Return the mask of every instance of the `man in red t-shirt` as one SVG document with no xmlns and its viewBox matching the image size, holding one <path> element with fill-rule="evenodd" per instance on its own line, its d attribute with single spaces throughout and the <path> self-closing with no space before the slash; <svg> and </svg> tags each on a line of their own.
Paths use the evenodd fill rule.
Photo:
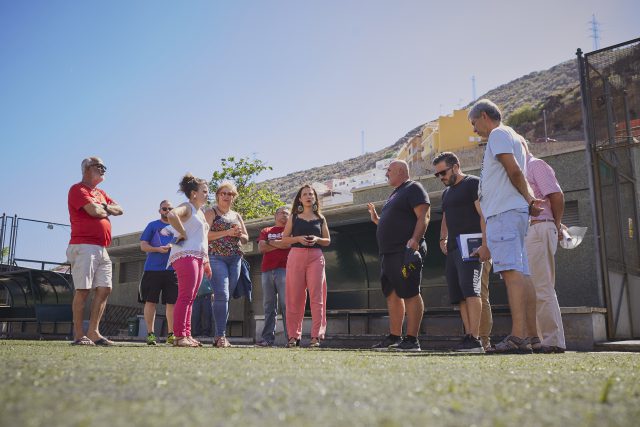
<svg viewBox="0 0 640 427">
<path fill-rule="evenodd" d="M 88 157 L 81 162 L 82 181 L 71 186 L 68 196 L 68 204 L 71 226 L 71 238 L 67 251 L 67 258 L 70 264 L 75 290 L 72 307 L 74 328 L 74 345 L 113 345 L 113 342 L 102 336 L 99 331 L 99 323 L 104 312 L 108 296 L 111 292 L 112 282 L 112 264 L 106 249 L 111 241 L 111 224 L 108 217 L 122 215 L 123 209 L 101 189 L 96 188 L 103 180 L 107 168 L 99 157 Z M 83 329 L 83 311 L 91 289 L 95 289 L 94 296 L 91 307 L 89 328 L 85 336 Z"/>
<path fill-rule="evenodd" d="M 257 345 L 263 347 L 268 347 L 274 345 L 277 319 L 277 309 L 280 305 L 282 316 L 285 336 L 286 336 L 285 293 L 285 287 L 286 265 L 289 252 L 289 246 L 281 242 L 283 231 L 290 214 L 290 209 L 284 206 L 277 209 L 275 216 L 275 226 L 263 228 L 258 239 L 258 249 L 263 254 L 262 267 L 262 281 L 264 316 L 264 325 L 260 340 Z"/>
</svg>

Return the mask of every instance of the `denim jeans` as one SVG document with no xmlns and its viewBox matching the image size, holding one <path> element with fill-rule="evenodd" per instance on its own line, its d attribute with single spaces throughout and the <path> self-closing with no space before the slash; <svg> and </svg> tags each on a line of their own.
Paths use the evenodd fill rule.
<svg viewBox="0 0 640 427">
<path fill-rule="evenodd" d="M 286 269 L 282 268 L 278 268 L 266 272 L 262 272 L 263 308 L 264 306 L 264 325 L 261 336 L 263 341 L 271 345 L 274 345 L 277 320 L 277 310 L 279 305 L 281 310 L 284 327 L 285 337 L 286 335 L 286 317 L 285 294 L 285 285 Z"/>
<path fill-rule="evenodd" d="M 222 256 L 216 255 L 210 255 L 210 263 L 212 271 L 212 275 L 211 282 L 213 289 L 214 300 L 213 305 L 213 312 L 215 323 L 215 337 L 225 336 L 229 310 L 229 298 L 234 292 L 240 275 L 241 263 L 241 255 Z"/>
<path fill-rule="evenodd" d="M 192 310 L 192 330 L 193 336 L 211 336 L 213 320 L 212 317 L 212 307 L 211 294 L 205 294 L 203 295 L 199 295 L 195 298 Z"/>
</svg>

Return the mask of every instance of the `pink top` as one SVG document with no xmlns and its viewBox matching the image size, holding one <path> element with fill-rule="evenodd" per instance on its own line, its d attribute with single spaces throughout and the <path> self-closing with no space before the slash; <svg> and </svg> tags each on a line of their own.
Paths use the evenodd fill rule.
<svg viewBox="0 0 640 427">
<path fill-rule="evenodd" d="M 537 199 L 544 199 L 542 206 L 544 208 L 543 212 L 537 217 L 532 217 L 533 220 L 554 220 L 550 202 L 547 196 L 553 193 L 562 192 L 561 188 L 558 183 L 553 169 L 544 161 L 527 154 L 526 177 Z"/>
</svg>

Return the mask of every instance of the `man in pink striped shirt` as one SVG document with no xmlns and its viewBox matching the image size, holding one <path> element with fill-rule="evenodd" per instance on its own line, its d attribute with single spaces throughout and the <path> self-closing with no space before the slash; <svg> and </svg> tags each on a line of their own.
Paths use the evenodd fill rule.
<svg viewBox="0 0 640 427">
<path fill-rule="evenodd" d="M 540 205 L 545 208 L 540 215 L 531 219 L 530 224 L 525 241 L 532 281 L 536 292 L 536 307 L 537 337 L 529 338 L 534 351 L 549 353 L 563 353 L 566 348 L 564 333 L 560 309 L 555 289 L 555 255 L 562 226 L 561 222 L 564 210 L 564 195 L 558 183 L 553 170 L 545 161 L 532 156 L 525 140 L 526 160 L 526 178 L 534 193 L 535 198 L 545 201 Z"/>
</svg>

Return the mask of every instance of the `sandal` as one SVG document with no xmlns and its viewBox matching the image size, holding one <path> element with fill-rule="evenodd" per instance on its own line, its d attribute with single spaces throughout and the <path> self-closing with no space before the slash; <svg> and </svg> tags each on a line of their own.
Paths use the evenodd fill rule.
<svg viewBox="0 0 640 427">
<path fill-rule="evenodd" d="M 104 337 L 94 342 L 96 346 L 115 346 L 115 343 L 112 341 Z"/>
<path fill-rule="evenodd" d="M 291 348 L 300 347 L 300 339 L 292 338 L 290 338 L 288 343 L 286 347 Z"/>
<path fill-rule="evenodd" d="M 173 345 L 176 347 L 197 347 L 198 345 L 193 342 L 187 337 L 183 337 L 176 337 Z"/>
<path fill-rule="evenodd" d="M 95 346 L 95 344 L 92 340 L 85 336 L 82 336 L 82 337 L 72 342 L 71 345 L 84 346 Z"/>
<path fill-rule="evenodd" d="M 532 349 L 527 339 L 524 339 L 509 335 L 502 341 L 497 344 L 491 349 L 486 353 L 495 354 L 532 354 Z"/>
<path fill-rule="evenodd" d="M 188 339 L 199 347 L 202 347 L 203 345 L 202 343 L 191 336 L 187 336 Z"/>
<path fill-rule="evenodd" d="M 528 337 L 527 339 L 532 348 L 533 352 L 536 353 L 541 353 L 542 351 L 542 345 L 540 340 L 538 336 L 534 336 L 532 337 Z"/>
<path fill-rule="evenodd" d="M 225 336 L 221 336 L 214 339 L 214 347 L 221 348 L 228 348 L 232 347 L 232 346 Z"/>
</svg>

